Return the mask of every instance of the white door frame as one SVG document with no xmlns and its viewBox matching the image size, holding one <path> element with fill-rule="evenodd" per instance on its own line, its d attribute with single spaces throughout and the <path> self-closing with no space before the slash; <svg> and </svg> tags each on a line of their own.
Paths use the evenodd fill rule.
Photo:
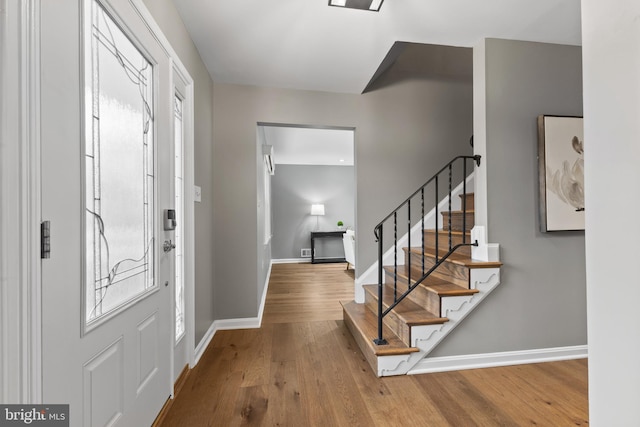
<svg viewBox="0 0 640 427">
<path fill-rule="evenodd" d="M 194 83 L 187 71 L 179 61 L 172 59 L 178 57 L 171 54 L 172 62 L 172 72 L 171 81 L 172 99 L 175 95 L 176 87 L 175 80 L 179 79 L 184 87 L 183 112 L 183 178 L 184 192 L 183 196 L 184 210 L 184 261 L 185 335 L 187 351 L 187 360 L 191 369 L 195 363 L 195 226 L 194 201 L 195 203 L 194 181 Z M 173 352 L 175 344 L 175 327 L 172 334 L 171 359 L 171 369 L 174 370 Z M 171 379 L 176 378 L 176 373 L 172 372 Z M 176 293 L 172 292 L 172 300 Z"/>
<path fill-rule="evenodd" d="M 0 403 L 42 403 L 41 280 L 40 237 L 41 208 L 40 167 L 40 80 L 40 34 L 40 0 L 0 0 L 0 255 Z M 193 191 L 194 179 L 193 80 L 148 10 L 141 0 L 130 0 L 135 9 L 149 27 L 156 38 L 172 59 L 173 67 L 187 84 L 187 100 L 191 112 L 185 122 L 185 235 L 185 268 L 186 330 L 190 364 L 193 368 L 195 351 L 194 336 L 195 331 L 194 302 L 195 271 L 194 262 L 195 251 Z M 167 346 L 167 351 L 173 351 L 173 342 Z"/>
<path fill-rule="evenodd" d="M 0 112 L 0 128 L 2 133 L 0 143 L 0 234 L 0 355 L 2 362 L 0 369 L 0 401 L 11 403 L 25 402 L 41 403 L 40 264 L 39 232 L 40 214 L 40 167 L 39 102 L 39 2 L 35 0 L 0 0 L 0 17 L 2 21 L 0 39 Z"/>
</svg>

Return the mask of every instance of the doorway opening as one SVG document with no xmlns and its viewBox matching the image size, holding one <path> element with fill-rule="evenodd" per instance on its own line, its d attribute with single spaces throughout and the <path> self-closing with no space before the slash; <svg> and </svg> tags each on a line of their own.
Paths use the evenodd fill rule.
<svg viewBox="0 0 640 427">
<path fill-rule="evenodd" d="M 311 264 L 312 260 L 316 263 L 335 263 L 353 280 L 355 275 L 356 190 L 355 128 L 295 125 L 289 124 L 258 123 L 257 129 L 258 249 L 258 263 L 260 282 L 265 284 L 260 290 L 264 301 L 272 264 Z M 315 239 L 312 245 L 312 235 L 325 237 Z M 350 250 L 344 246 L 349 241 Z M 350 237 L 345 239 L 347 232 Z"/>
<path fill-rule="evenodd" d="M 268 149 L 273 166 L 272 175 L 265 176 L 265 194 L 271 197 L 265 197 L 265 230 L 271 230 L 271 239 L 264 239 L 271 244 L 271 258 L 276 262 L 301 262 L 310 261 L 311 255 L 310 233 L 314 231 L 334 231 L 355 230 L 355 193 L 354 129 L 334 128 L 321 128 L 275 125 L 260 125 L 259 131 L 261 146 L 273 147 Z M 315 258 L 319 260 L 330 258 L 344 258 L 342 241 L 328 240 L 316 243 Z"/>
</svg>

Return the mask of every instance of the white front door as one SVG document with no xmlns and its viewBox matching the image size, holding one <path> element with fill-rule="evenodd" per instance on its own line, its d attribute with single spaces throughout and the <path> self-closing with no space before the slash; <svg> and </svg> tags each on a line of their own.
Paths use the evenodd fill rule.
<svg viewBox="0 0 640 427">
<path fill-rule="evenodd" d="M 171 61 L 132 5 L 128 0 L 79 0 L 75 1 L 42 1 L 41 6 L 41 102 L 42 218 L 50 222 L 50 257 L 42 262 L 42 330 L 43 402 L 70 404 L 71 426 L 149 426 L 171 393 L 171 356 L 173 349 L 173 253 L 164 249 L 164 243 L 174 239 L 174 231 L 164 229 L 163 210 L 173 208 L 172 187 L 174 93 L 171 86 Z"/>
</svg>

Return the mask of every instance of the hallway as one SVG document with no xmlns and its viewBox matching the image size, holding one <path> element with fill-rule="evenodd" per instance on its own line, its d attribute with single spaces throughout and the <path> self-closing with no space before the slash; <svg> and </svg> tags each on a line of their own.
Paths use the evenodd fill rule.
<svg viewBox="0 0 640 427">
<path fill-rule="evenodd" d="M 451 426 L 588 425 L 587 378 L 587 359 L 560 362 L 399 377 L 376 378 L 342 321 L 340 300 L 353 299 L 353 270 L 345 271 L 345 264 L 278 264 L 273 266 L 261 329 L 218 331 L 199 363 L 190 374 L 163 423 L 163 427 L 234 426 L 246 425 L 263 426 Z"/>
</svg>

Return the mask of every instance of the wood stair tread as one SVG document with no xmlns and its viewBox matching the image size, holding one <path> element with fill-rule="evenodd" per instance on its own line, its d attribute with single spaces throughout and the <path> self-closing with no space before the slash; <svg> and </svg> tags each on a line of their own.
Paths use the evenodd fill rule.
<svg viewBox="0 0 640 427">
<path fill-rule="evenodd" d="M 431 233 L 435 234 L 435 233 L 447 235 L 449 234 L 449 230 L 437 229 L 438 230 L 434 229 L 430 228 L 432 229 L 424 229 L 425 232 Z M 464 233 L 462 231 L 455 230 L 451 230 L 452 235 L 460 236 Z M 465 234 L 469 236 L 471 234 L 470 230 L 466 230 Z"/>
<path fill-rule="evenodd" d="M 457 214 L 459 215 L 464 213 L 466 211 L 460 210 L 451 210 L 451 211 L 446 210 L 441 212 L 442 215 L 448 215 L 450 211 L 451 213 L 452 214 Z M 474 214 L 475 211 L 472 209 L 467 209 L 466 212 L 468 214 Z"/>
<path fill-rule="evenodd" d="M 427 288 L 441 296 L 463 296 L 475 294 L 479 292 L 477 289 L 467 289 L 455 284 L 451 283 L 444 283 L 446 284 L 428 285 Z"/>
<path fill-rule="evenodd" d="M 367 309 L 365 304 L 359 304 L 354 301 L 345 302 L 340 302 L 345 312 L 351 319 L 353 324 L 364 339 L 370 351 L 377 356 L 384 356 L 410 354 L 420 350 L 414 347 L 409 347 L 405 344 L 394 334 L 390 328 L 383 324 L 383 336 L 389 344 L 385 345 L 378 345 L 374 344 L 373 339 L 378 336 L 377 323 L 377 316 Z"/>
<path fill-rule="evenodd" d="M 396 306 L 393 310 L 398 317 L 402 319 L 403 322 L 410 326 L 440 324 L 442 324 L 448 321 L 449 319 L 435 315 L 419 305 L 407 298 L 405 298 L 401 303 Z M 390 292 L 385 292 L 383 296 L 383 306 L 385 310 L 394 303 L 393 294 Z M 374 284 L 370 285 L 364 285 L 363 288 L 377 299 L 377 289 L 378 285 Z"/>
<path fill-rule="evenodd" d="M 471 268 L 496 268 L 502 266 L 502 262 L 483 261 L 475 260 L 469 257 L 464 255 L 458 254 L 454 252 L 444 262 L 449 262 Z M 405 246 L 404 251 L 409 250 L 413 254 L 420 256 L 422 256 L 422 250 L 420 247 L 416 247 L 406 248 Z M 429 257 L 435 258 L 435 254 L 433 250 L 425 249 L 424 254 Z"/>
<path fill-rule="evenodd" d="M 428 291 L 437 293 L 440 296 L 456 296 L 471 295 L 479 292 L 474 289 L 469 289 L 450 282 L 444 279 L 430 275 L 420 284 Z M 408 276 L 404 273 L 398 271 L 397 275 L 405 281 L 408 281 Z M 385 267 L 385 269 L 389 268 L 388 272 L 393 273 L 393 267 Z"/>
</svg>

